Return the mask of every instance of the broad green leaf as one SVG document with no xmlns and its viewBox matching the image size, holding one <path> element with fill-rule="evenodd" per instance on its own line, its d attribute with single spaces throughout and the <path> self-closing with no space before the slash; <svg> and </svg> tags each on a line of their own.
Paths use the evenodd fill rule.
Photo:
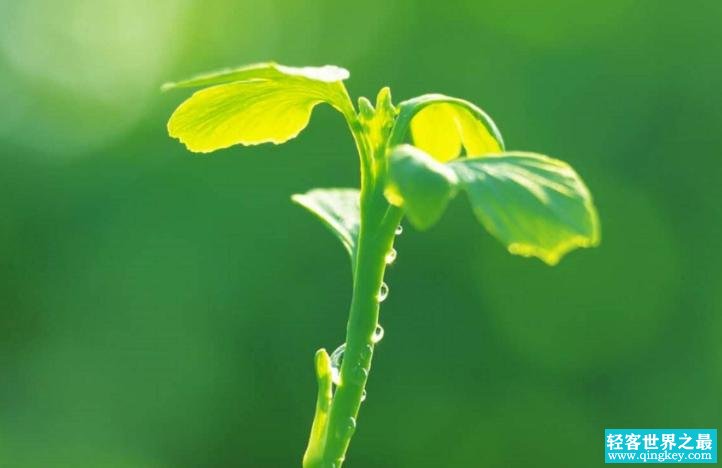
<svg viewBox="0 0 722 468">
<path fill-rule="evenodd" d="M 291 197 L 294 202 L 304 207 L 318 217 L 341 242 L 353 261 L 356 249 L 360 226 L 360 199 L 358 190 L 349 188 L 333 188 L 331 189 L 314 189 L 304 194 L 295 194 Z"/>
<path fill-rule="evenodd" d="M 384 193 L 388 201 L 397 206 L 402 206 L 410 222 L 419 229 L 425 229 L 436 223 L 443 213 L 450 199 L 454 197 L 456 190 L 457 177 L 453 170 L 437 161 L 424 151 L 409 145 L 403 145 L 393 148 L 389 156 L 388 177 Z"/>
<path fill-rule="evenodd" d="M 449 166 L 458 176 L 460 185 L 468 194 L 475 215 L 485 228 L 506 245 L 511 253 L 526 256 L 534 256 L 551 265 L 555 264 L 568 252 L 578 247 L 589 247 L 597 245 L 600 240 L 600 228 L 597 214 L 590 193 L 579 176 L 568 164 L 539 154 L 517 152 L 453 161 Z"/>
<path fill-rule="evenodd" d="M 179 106 L 168 121 L 169 134 L 184 143 L 190 151 L 206 153 L 238 144 L 252 145 L 270 142 L 280 144 L 298 135 L 308 124 L 313 108 L 320 103 L 328 103 L 346 116 L 352 115 L 353 109 L 342 80 L 348 77 L 348 71 L 333 66 L 296 68 L 273 64 L 259 64 L 166 85 L 166 88 L 214 85 L 197 92 Z"/>
<path fill-rule="evenodd" d="M 410 127 L 413 144 L 428 153 L 441 162 L 445 162 L 458 158 L 464 149 L 466 155 L 478 156 L 491 153 L 498 153 L 504 149 L 503 140 L 496 126 L 489 116 L 476 106 L 464 100 L 437 94 L 428 94 L 399 103 L 400 112 L 398 125 Z M 401 143 L 395 140 L 392 144 Z"/>
</svg>

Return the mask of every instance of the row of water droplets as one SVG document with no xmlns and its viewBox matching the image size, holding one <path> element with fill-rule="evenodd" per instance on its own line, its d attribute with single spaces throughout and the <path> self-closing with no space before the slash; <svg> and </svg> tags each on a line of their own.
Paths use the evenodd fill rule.
<svg viewBox="0 0 722 468">
<path fill-rule="evenodd" d="M 388 285 L 384 282 L 382 282 L 380 289 L 377 295 L 377 299 L 379 303 L 383 302 L 387 298 L 389 291 Z M 385 259 L 385 264 L 390 265 L 397 259 L 397 254 L 396 250 L 392 247 L 390 251 L 386 254 Z M 394 231 L 396 236 L 400 235 L 403 231 L 403 227 L 399 224 Z"/>
<path fill-rule="evenodd" d="M 343 343 L 334 350 L 330 356 L 332 376 L 332 381 L 335 386 L 341 385 L 341 367 L 347 343 Z M 376 344 L 382 340 L 384 336 L 384 328 L 378 323 L 372 337 L 372 343 Z M 389 291 L 388 285 L 383 281 L 377 296 L 377 300 L 380 304 L 387 298 Z M 396 260 L 397 254 L 396 250 L 392 247 L 385 257 L 385 264 L 390 265 Z M 395 236 L 401 235 L 403 231 L 403 227 L 399 224 L 395 230 Z M 361 401 L 364 401 L 366 397 L 366 391 L 364 388 Z M 359 367 L 359 372 L 368 373 L 364 368 Z M 372 349 L 368 345 L 366 352 L 371 353 Z"/>
<path fill-rule="evenodd" d="M 332 383 L 336 386 L 341 385 L 341 369 L 344 355 L 346 348 L 346 343 L 343 343 L 334 350 L 330 355 Z M 380 342 L 384 335 L 384 329 L 378 324 L 372 338 L 373 345 Z M 353 376 L 359 380 L 367 378 L 367 370 L 361 366 L 357 366 L 357 375 Z M 363 352 L 369 354 L 373 351 L 371 345 L 367 345 Z M 364 389 L 361 400 L 364 401 L 366 397 L 366 390 Z"/>
</svg>

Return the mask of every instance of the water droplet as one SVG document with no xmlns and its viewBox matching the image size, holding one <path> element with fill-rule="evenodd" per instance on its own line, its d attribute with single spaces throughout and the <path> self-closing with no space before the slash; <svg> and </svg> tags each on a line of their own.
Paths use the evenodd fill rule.
<svg viewBox="0 0 722 468">
<path fill-rule="evenodd" d="M 373 350 L 372 346 L 370 344 L 366 344 L 361 350 L 360 354 L 360 358 L 362 362 L 366 362 L 370 360 L 371 356 L 372 356 Z"/>
<path fill-rule="evenodd" d="M 361 365 L 353 367 L 351 377 L 355 383 L 360 384 L 364 384 L 368 376 L 368 370 Z"/>
<path fill-rule="evenodd" d="M 339 439 L 346 439 L 350 438 L 353 434 L 355 430 L 356 426 L 356 421 L 354 417 L 349 417 L 345 422 L 345 423 L 340 425 L 337 430 L 336 434 Z M 344 461 L 341 459 L 337 461 L 339 462 Z"/>
<path fill-rule="evenodd" d="M 392 264 L 395 260 L 397 256 L 397 254 L 396 250 L 392 248 L 387 254 L 385 258 L 385 263 L 388 265 Z"/>
<path fill-rule="evenodd" d="M 374 333 L 372 337 L 372 342 L 375 344 L 379 342 L 383 339 L 385 333 L 383 328 L 381 325 L 377 325 Z"/>
<path fill-rule="evenodd" d="M 377 295 L 377 298 L 378 302 L 382 302 L 387 298 L 389 291 L 387 284 L 382 282 L 380 289 Z"/>
<path fill-rule="evenodd" d="M 400 223 L 396 228 L 395 231 L 395 235 L 401 235 L 403 232 L 403 227 Z"/>
<path fill-rule="evenodd" d="M 351 434 L 355 431 L 356 427 L 356 421 L 354 417 L 349 417 L 346 423 L 346 428 L 347 432 Z"/>
<path fill-rule="evenodd" d="M 367 394 L 366 390 L 364 389 L 363 389 L 360 402 L 364 402 L 366 400 Z"/>
<path fill-rule="evenodd" d="M 343 357 L 346 347 L 345 343 L 335 349 L 332 353 L 330 357 L 332 374 L 332 381 L 334 385 L 339 386 L 341 381 L 340 373 Z"/>
<path fill-rule="evenodd" d="M 337 347 L 332 353 L 330 357 L 330 358 L 332 365 L 340 365 L 341 362 L 346 348 L 346 343 L 343 343 L 343 344 Z"/>
</svg>

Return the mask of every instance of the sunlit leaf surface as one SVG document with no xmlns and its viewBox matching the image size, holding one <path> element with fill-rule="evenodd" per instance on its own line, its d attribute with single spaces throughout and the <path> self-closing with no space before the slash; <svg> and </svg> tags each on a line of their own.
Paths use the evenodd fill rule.
<svg viewBox="0 0 722 468">
<path fill-rule="evenodd" d="M 504 150 L 503 140 L 495 124 L 487 114 L 470 102 L 460 99 L 437 94 L 428 94 L 400 103 L 401 113 L 410 116 L 410 127 L 413 144 L 431 155 L 439 161 L 446 162 L 456 158 L 463 154 L 477 156 L 491 153 L 497 153 Z"/>
<path fill-rule="evenodd" d="M 184 143 L 190 151 L 206 153 L 238 144 L 251 145 L 266 143 L 283 143 L 296 136 L 308 125 L 313 108 L 320 103 L 327 103 L 346 115 L 350 112 L 351 105 L 342 80 L 349 76 L 346 70 L 332 66 L 295 68 L 272 64 L 259 64 L 197 77 L 189 80 L 165 85 L 164 88 L 186 87 L 214 85 L 197 92 L 179 106 L 168 121 L 169 134 Z"/>
</svg>

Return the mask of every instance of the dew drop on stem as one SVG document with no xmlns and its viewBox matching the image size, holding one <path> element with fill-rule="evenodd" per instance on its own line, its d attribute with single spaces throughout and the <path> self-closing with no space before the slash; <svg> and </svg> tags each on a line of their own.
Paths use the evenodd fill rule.
<svg viewBox="0 0 722 468">
<path fill-rule="evenodd" d="M 350 416 L 347 420 L 337 427 L 336 432 L 337 437 L 341 439 L 348 439 L 352 436 L 355 431 L 356 427 L 356 419 Z M 340 463 L 338 466 L 341 467 Z"/>
<path fill-rule="evenodd" d="M 386 255 L 385 259 L 385 263 L 388 265 L 392 264 L 395 260 L 397 256 L 397 254 L 396 250 L 392 248 Z"/>
<path fill-rule="evenodd" d="M 377 325 L 374 333 L 372 337 L 372 342 L 375 344 L 379 342 L 383 339 L 384 335 L 384 331 L 383 327 L 379 324 L 380 325 Z"/>
<path fill-rule="evenodd" d="M 363 361 L 367 361 L 370 360 L 373 352 L 373 348 L 370 344 L 366 344 L 361 350 L 360 356 Z"/>
<path fill-rule="evenodd" d="M 356 383 L 360 385 L 364 384 L 368 376 L 368 370 L 360 364 L 353 367 L 351 374 L 351 379 Z"/>
<path fill-rule="evenodd" d="M 367 394 L 366 390 L 364 389 L 363 389 L 360 402 L 364 402 L 366 400 Z"/>
<path fill-rule="evenodd" d="M 344 431 L 346 436 L 349 437 L 355 432 L 356 426 L 356 419 L 353 417 L 349 417 L 346 421 L 344 425 L 340 429 Z"/>
<path fill-rule="evenodd" d="M 395 231 L 395 235 L 397 236 L 402 234 L 403 232 L 403 227 L 400 223 L 396 228 Z"/>
<path fill-rule="evenodd" d="M 379 303 L 384 301 L 387 298 L 389 291 L 388 285 L 386 283 L 382 282 L 381 286 L 377 295 L 377 299 Z"/>
<path fill-rule="evenodd" d="M 337 386 L 340 385 L 340 371 L 344 353 L 346 348 L 346 344 L 344 343 L 335 349 L 332 353 L 330 357 L 331 364 L 332 380 L 333 384 Z"/>
</svg>

